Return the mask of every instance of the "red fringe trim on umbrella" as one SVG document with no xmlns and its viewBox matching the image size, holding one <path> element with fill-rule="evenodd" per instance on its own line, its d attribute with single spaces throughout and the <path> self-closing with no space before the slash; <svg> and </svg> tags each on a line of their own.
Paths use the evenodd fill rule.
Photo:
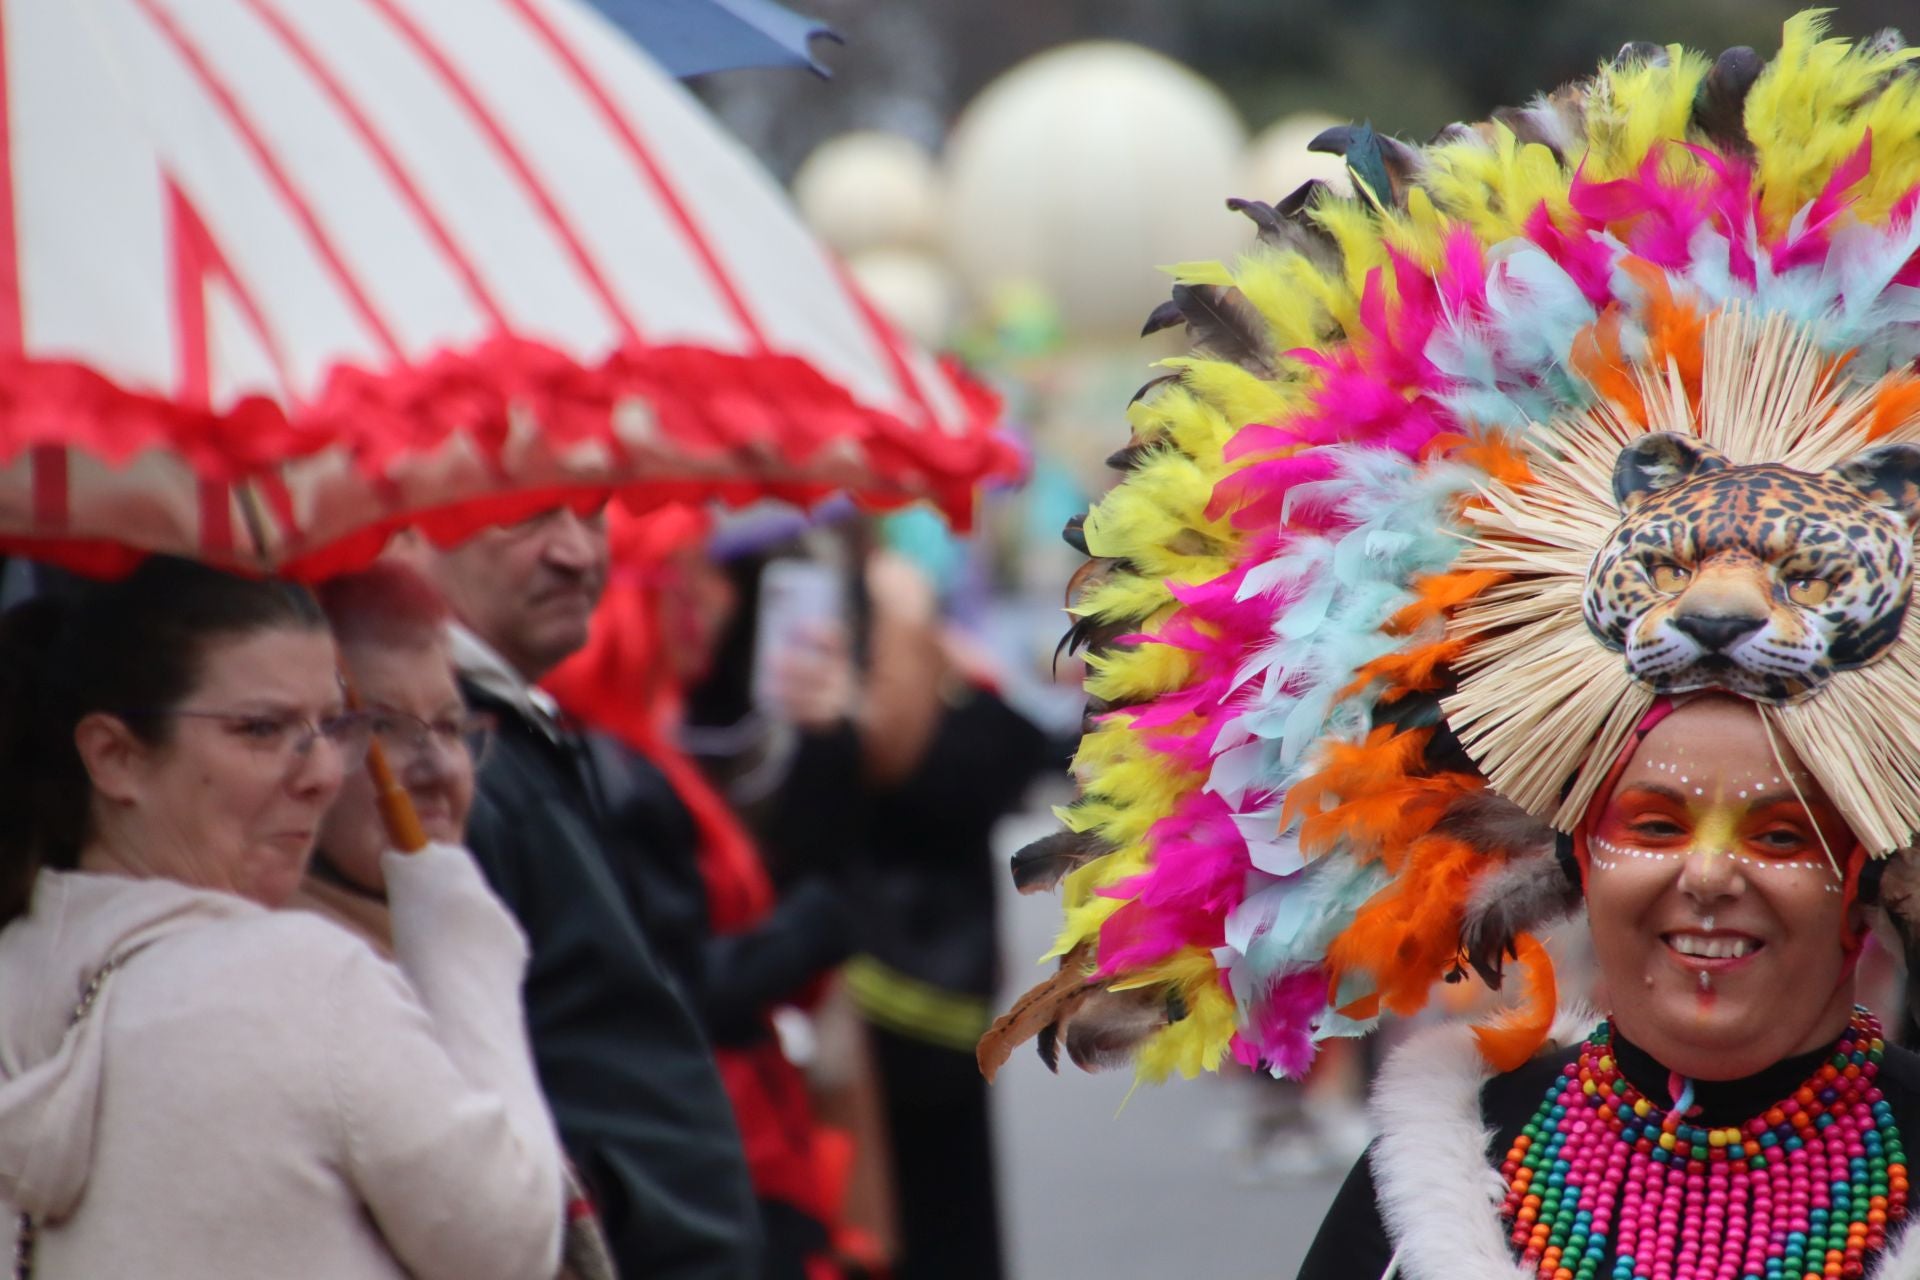
<svg viewBox="0 0 1920 1280">
<path fill-rule="evenodd" d="M 664 500 L 742 503 L 769 495 L 807 504 L 841 490 L 882 509 L 926 498 L 964 530 L 980 484 L 1014 478 L 1022 468 L 1018 451 L 996 431 L 998 399 L 951 364 L 944 377 L 961 401 L 960 421 L 950 431 L 866 406 L 799 357 L 774 354 L 729 354 L 691 346 L 627 347 L 591 367 L 554 348 L 516 337 L 497 337 L 468 350 L 443 352 L 415 365 L 378 372 L 343 366 L 333 371 L 316 401 L 289 411 L 265 397 L 250 397 L 218 412 L 127 388 L 85 366 L 59 361 L 0 359 L 0 469 L 18 465 L 37 448 L 70 448 L 116 468 L 155 450 L 180 458 L 203 482 L 276 486 L 276 468 L 337 450 L 376 485 L 395 478 L 409 460 L 426 458 L 461 436 L 498 471 L 490 493 L 451 496 L 427 509 L 370 512 L 367 524 L 318 546 L 293 544 L 279 570 L 306 577 L 345 571 L 372 559 L 395 528 L 417 526 L 443 542 L 567 501 L 589 504 L 616 494 L 637 507 Z M 502 460 L 514 420 L 534 420 L 553 449 L 603 445 L 614 460 L 610 480 L 520 492 Z M 192 555 L 191 548 L 136 546 L 43 523 L 0 530 L 0 546 L 91 573 L 119 573 L 153 549 Z M 641 404 L 651 422 L 639 438 L 615 429 L 616 408 Z"/>
</svg>

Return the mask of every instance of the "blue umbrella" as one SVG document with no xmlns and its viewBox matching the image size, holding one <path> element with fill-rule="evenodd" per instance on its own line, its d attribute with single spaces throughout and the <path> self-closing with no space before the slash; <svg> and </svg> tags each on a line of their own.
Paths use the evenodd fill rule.
<svg viewBox="0 0 1920 1280">
<path fill-rule="evenodd" d="M 754 67 L 792 66 L 809 68 L 824 77 L 828 71 L 811 55 L 810 41 L 818 35 L 838 42 L 840 37 L 819 21 L 791 11 L 770 0 L 593 0 L 595 6 L 620 26 L 670 74 L 682 78 L 716 71 Z"/>
</svg>

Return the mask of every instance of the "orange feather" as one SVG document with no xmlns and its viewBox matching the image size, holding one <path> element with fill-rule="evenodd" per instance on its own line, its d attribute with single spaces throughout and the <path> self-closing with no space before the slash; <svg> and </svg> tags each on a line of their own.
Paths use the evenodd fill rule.
<svg viewBox="0 0 1920 1280">
<path fill-rule="evenodd" d="M 1338 743 L 1328 745 L 1318 770 L 1294 783 L 1283 807 L 1282 824 L 1300 819 L 1300 844 L 1310 857 L 1324 853 L 1341 841 L 1361 861 L 1379 857 L 1396 870 L 1407 849 L 1433 828 L 1456 798 L 1481 787 L 1477 778 L 1458 773 L 1424 774 L 1424 752 L 1431 730 L 1396 732 L 1388 725 L 1373 730 L 1364 744 Z"/>
<path fill-rule="evenodd" d="M 1470 465 L 1486 473 L 1493 479 L 1510 487 L 1519 487 L 1532 482 L 1533 474 L 1525 455 L 1510 444 L 1496 437 L 1478 434 L 1442 433 L 1429 442 L 1422 454 L 1423 461 L 1439 456 Z"/>
<path fill-rule="evenodd" d="M 1369 976 L 1384 1005 L 1397 1014 L 1410 1014 L 1424 1007 L 1436 982 L 1456 963 L 1462 917 L 1474 880 L 1488 868 L 1489 857 L 1465 842 L 1446 836 L 1430 835 L 1412 842 L 1396 880 L 1361 908 L 1351 925 L 1329 945 L 1327 964 L 1336 981 L 1345 974 L 1360 973 Z"/>
<path fill-rule="evenodd" d="M 1888 382 L 1877 395 L 1868 431 L 1868 439 L 1878 439 L 1920 417 L 1920 378 L 1907 376 Z"/>
<path fill-rule="evenodd" d="M 1482 1054 L 1495 1071 L 1503 1073 L 1518 1069 L 1537 1053 L 1551 1031 L 1557 1007 L 1557 984 L 1551 959 L 1544 946 L 1529 934 L 1521 934 L 1516 940 L 1516 965 L 1521 978 L 1518 1003 L 1473 1029 Z"/>
<path fill-rule="evenodd" d="M 1339 692 L 1338 697 L 1346 698 L 1365 688 L 1374 680 L 1384 680 L 1388 685 L 1381 695 L 1382 701 L 1392 701 L 1412 692 L 1428 692 L 1441 687 L 1440 669 L 1456 660 L 1467 648 L 1466 639 L 1453 639 L 1419 646 L 1407 651 L 1390 653 L 1362 666 L 1353 681 Z"/>
<path fill-rule="evenodd" d="M 1415 602 L 1404 607 L 1389 620 L 1384 629 L 1390 634 L 1411 634 L 1430 622 L 1442 619 L 1453 609 L 1505 580 L 1508 575 L 1496 571 L 1477 570 L 1473 571 L 1455 571 L 1431 575 L 1418 580 L 1414 585 L 1419 597 Z"/>
<path fill-rule="evenodd" d="M 1571 355 L 1573 368 L 1592 385 L 1598 393 L 1613 403 L 1627 420 L 1643 428 L 1647 425 L 1647 412 L 1639 389 L 1629 372 L 1620 337 L 1622 314 L 1617 307 L 1611 307 L 1576 337 Z"/>
<path fill-rule="evenodd" d="M 1642 259 L 1626 257 L 1621 268 L 1646 292 L 1647 302 L 1643 318 L 1648 333 L 1651 367 L 1664 373 L 1670 359 L 1678 370 L 1691 404 L 1697 407 L 1700 402 L 1704 362 L 1705 315 L 1695 306 L 1675 298 L 1666 271 Z"/>
</svg>

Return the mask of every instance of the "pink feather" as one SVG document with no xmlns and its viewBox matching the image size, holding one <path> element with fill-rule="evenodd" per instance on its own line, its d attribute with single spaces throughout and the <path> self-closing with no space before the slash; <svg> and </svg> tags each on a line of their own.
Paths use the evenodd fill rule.
<svg viewBox="0 0 1920 1280">
<path fill-rule="evenodd" d="M 1611 277 L 1613 266 L 1613 253 L 1604 241 L 1584 228 L 1575 234 L 1564 233 L 1554 221 L 1547 205 L 1543 201 L 1528 218 L 1525 228 L 1526 237 L 1546 253 L 1575 283 L 1585 297 L 1597 307 L 1603 306 L 1612 300 Z"/>
<path fill-rule="evenodd" d="M 1869 128 L 1860 145 L 1850 157 L 1835 168 L 1821 192 L 1806 208 L 1800 232 L 1772 248 L 1770 257 L 1774 271 L 1780 275 L 1799 266 L 1816 264 L 1824 260 L 1829 246 L 1833 224 L 1852 203 L 1846 194 L 1867 175 L 1871 167 L 1872 134 Z"/>
<path fill-rule="evenodd" d="M 1279 979 L 1263 997 L 1255 1001 L 1249 1015 L 1247 1030 L 1252 1040 L 1236 1037 L 1232 1048 L 1237 1061 L 1255 1070 L 1268 1065 L 1291 1079 L 1304 1076 L 1313 1063 L 1317 1050 L 1313 1037 L 1314 1022 L 1325 1011 L 1328 976 L 1323 969 L 1315 968 L 1289 973 Z"/>
<path fill-rule="evenodd" d="M 1583 173 L 1576 175 L 1569 192 L 1569 203 L 1583 218 L 1612 230 L 1640 257 L 1668 269 L 1684 268 L 1691 259 L 1690 247 L 1695 231 L 1709 219 L 1707 192 L 1700 186 L 1669 182 L 1661 172 L 1663 148 L 1657 148 L 1646 157 L 1635 176 L 1602 183 L 1588 182 Z"/>
</svg>

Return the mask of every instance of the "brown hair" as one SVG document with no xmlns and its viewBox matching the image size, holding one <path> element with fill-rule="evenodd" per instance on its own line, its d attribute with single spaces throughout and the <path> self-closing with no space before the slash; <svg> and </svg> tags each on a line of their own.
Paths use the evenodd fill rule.
<svg viewBox="0 0 1920 1280">
<path fill-rule="evenodd" d="M 362 571 L 329 580 L 317 589 L 319 603 L 341 645 L 366 644 L 409 646 L 432 642 L 441 636 L 452 613 L 440 591 L 420 573 L 399 561 L 381 561 Z"/>
<path fill-rule="evenodd" d="M 0 925 L 26 912 L 41 867 L 72 868 L 88 835 L 93 788 L 74 743 L 74 729 L 85 716 L 99 712 L 127 715 L 128 729 L 149 743 L 164 743 L 173 729 L 167 717 L 128 713 L 162 711 L 180 705 L 200 683 L 204 651 L 212 641 L 277 628 L 322 629 L 326 620 L 306 588 L 280 581 L 238 578 L 186 560 L 155 556 L 118 582 L 85 584 L 73 592 L 31 599 L 0 616 Z"/>
</svg>

